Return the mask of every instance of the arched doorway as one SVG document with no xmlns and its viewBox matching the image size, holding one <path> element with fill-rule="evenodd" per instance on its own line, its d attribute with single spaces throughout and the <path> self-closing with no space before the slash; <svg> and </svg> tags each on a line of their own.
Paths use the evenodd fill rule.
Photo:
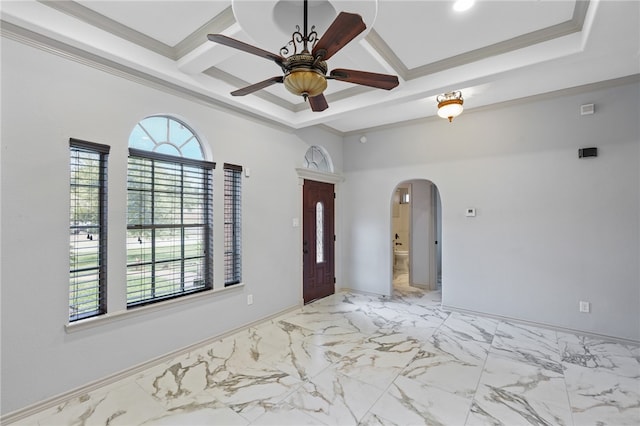
<svg viewBox="0 0 640 426">
<path fill-rule="evenodd" d="M 440 196 L 437 186 L 427 179 L 415 179 L 401 182 L 395 187 L 391 199 L 391 242 L 392 251 L 391 255 L 392 269 L 391 290 L 412 287 L 416 287 L 426 290 L 435 291 L 441 289 L 442 255 L 441 250 L 442 246 L 441 205 Z"/>
</svg>

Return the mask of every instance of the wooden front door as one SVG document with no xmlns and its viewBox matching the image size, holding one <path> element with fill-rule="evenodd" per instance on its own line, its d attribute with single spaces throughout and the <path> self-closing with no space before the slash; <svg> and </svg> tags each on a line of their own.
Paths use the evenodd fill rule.
<svg viewBox="0 0 640 426">
<path fill-rule="evenodd" d="M 335 289 L 334 252 L 334 185 L 315 181 L 305 180 L 303 188 L 303 298 L 305 304 L 317 299 L 333 294 Z"/>
</svg>

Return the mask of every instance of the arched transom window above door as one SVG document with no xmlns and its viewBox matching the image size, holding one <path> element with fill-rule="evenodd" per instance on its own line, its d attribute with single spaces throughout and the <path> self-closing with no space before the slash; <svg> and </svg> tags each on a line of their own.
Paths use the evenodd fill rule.
<svg viewBox="0 0 640 426">
<path fill-rule="evenodd" d="M 306 152 L 304 159 L 304 167 L 308 169 L 323 172 L 329 173 L 333 173 L 333 165 L 330 157 L 327 151 L 322 147 L 313 145 Z"/>
</svg>

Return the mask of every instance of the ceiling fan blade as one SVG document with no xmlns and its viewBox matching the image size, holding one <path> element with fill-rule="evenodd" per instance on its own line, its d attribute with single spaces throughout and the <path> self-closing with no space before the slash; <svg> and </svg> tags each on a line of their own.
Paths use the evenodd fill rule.
<svg viewBox="0 0 640 426">
<path fill-rule="evenodd" d="M 398 77 L 394 75 L 382 74 L 346 69 L 335 69 L 331 71 L 329 78 L 341 81 L 388 90 L 395 88 L 399 84 Z"/>
<path fill-rule="evenodd" d="M 283 83 L 284 77 L 280 76 L 276 76 L 263 81 L 237 90 L 230 93 L 233 96 L 243 96 L 249 94 L 267 87 L 272 85 L 276 83 Z"/>
<path fill-rule="evenodd" d="M 327 60 L 341 49 L 358 35 L 367 28 L 360 15 L 346 12 L 341 12 L 324 34 L 313 49 L 312 54 L 316 56 L 320 55 L 322 60 Z"/>
<path fill-rule="evenodd" d="M 220 34 L 208 34 L 207 38 L 211 41 L 230 47 L 265 58 L 266 59 L 273 61 L 278 64 L 281 65 L 284 60 L 282 56 L 278 55 L 240 41 Z"/>
<path fill-rule="evenodd" d="M 314 97 L 309 97 L 308 100 L 311 107 L 312 111 L 316 112 L 320 112 L 323 111 L 329 107 L 326 99 L 324 95 L 322 94 L 321 94 Z"/>
</svg>

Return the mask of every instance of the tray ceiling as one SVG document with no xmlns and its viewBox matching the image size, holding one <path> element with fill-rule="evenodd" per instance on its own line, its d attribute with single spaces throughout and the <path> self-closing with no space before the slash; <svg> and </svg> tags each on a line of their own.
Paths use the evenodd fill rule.
<svg viewBox="0 0 640 426">
<path fill-rule="evenodd" d="M 278 66 L 268 60 L 207 41 L 207 33 L 221 33 L 277 54 L 289 40 L 296 25 L 302 25 L 302 0 L 129 1 L 1 1 L 0 6 L 3 35 L 41 46 L 93 65 L 226 108 L 295 129 L 321 124 L 345 135 L 367 129 L 436 115 L 436 95 L 453 90 L 462 90 L 466 110 L 640 73 L 640 2 L 631 1 L 590 0 L 480 1 L 463 14 L 453 11 L 453 1 L 348 0 L 310 0 L 309 25 L 316 25 L 320 35 L 340 11 L 361 13 L 368 29 L 328 61 L 329 69 L 344 68 L 399 75 L 400 85 L 389 92 L 331 80 L 325 94 L 330 106 L 325 112 L 312 112 L 302 98 L 292 95 L 280 83 L 245 97 L 231 97 L 230 91 L 282 74 Z"/>
</svg>

